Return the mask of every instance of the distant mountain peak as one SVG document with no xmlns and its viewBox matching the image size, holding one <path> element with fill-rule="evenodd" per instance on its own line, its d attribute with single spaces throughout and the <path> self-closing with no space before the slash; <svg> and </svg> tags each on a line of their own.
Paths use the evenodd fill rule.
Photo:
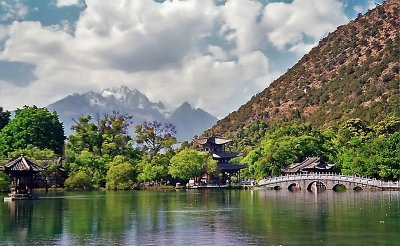
<svg viewBox="0 0 400 246">
<path fill-rule="evenodd" d="M 125 86 L 104 89 L 99 93 L 91 91 L 81 94 L 75 93 L 48 106 L 49 109 L 54 110 L 60 115 L 60 119 L 63 121 L 68 134 L 73 133 L 68 131 L 73 123 L 73 119 L 76 119 L 83 115 L 93 115 L 115 111 L 125 114 L 133 115 L 134 124 L 139 124 L 145 121 L 151 121 L 155 120 L 161 122 L 169 122 L 175 124 L 178 132 L 177 137 L 181 140 L 189 140 L 195 135 L 199 135 L 206 129 L 212 126 L 217 120 L 215 117 L 199 109 L 193 109 L 189 103 L 185 102 L 172 113 L 165 107 L 164 103 L 160 101 L 156 102 L 151 102 L 146 96 L 136 89 L 131 89 Z"/>
<path fill-rule="evenodd" d="M 183 109 L 188 109 L 192 110 L 193 108 L 189 102 L 185 101 L 185 102 L 181 104 L 181 106 L 177 107 Z"/>
</svg>

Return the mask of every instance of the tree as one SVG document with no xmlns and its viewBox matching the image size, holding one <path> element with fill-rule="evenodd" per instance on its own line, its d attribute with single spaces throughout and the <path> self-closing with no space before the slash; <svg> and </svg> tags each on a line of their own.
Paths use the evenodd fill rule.
<svg viewBox="0 0 400 246">
<path fill-rule="evenodd" d="M 107 173 L 106 180 L 106 188 L 110 190 L 132 189 L 134 182 L 136 178 L 136 171 L 134 167 L 128 158 L 121 156 L 116 156 L 113 161 L 114 162 L 109 163 L 110 167 Z"/>
<path fill-rule="evenodd" d="M 62 123 L 60 122 L 56 112 L 51 113 L 45 108 L 39 108 L 35 106 L 30 107 L 25 105 L 24 108 L 16 110 L 15 118 L 10 121 L 0 132 L 0 155 L 4 156 L 13 151 L 19 149 L 23 149 L 30 145 L 36 146 L 40 149 L 50 149 L 60 156 L 63 152 L 63 148 L 65 137 Z"/>
<path fill-rule="evenodd" d="M 172 157 L 170 162 L 171 164 L 169 168 L 169 173 L 172 177 L 184 180 L 188 180 L 193 177 L 198 177 L 205 173 L 214 174 L 217 170 L 217 162 L 211 158 L 209 154 L 205 152 L 201 152 L 196 150 L 187 148 L 182 150 L 173 157 Z"/>
<path fill-rule="evenodd" d="M 176 143 L 176 136 L 175 138 L 176 132 L 174 124 L 166 123 L 162 124 L 162 123 L 155 121 L 151 122 L 147 122 L 147 121 L 142 124 L 136 126 L 135 130 L 136 136 L 135 140 L 138 145 L 142 151 L 146 152 L 152 156 L 156 155 L 162 150 L 171 150 L 172 146 Z"/>
<path fill-rule="evenodd" d="M 9 192 L 10 190 L 10 185 L 11 181 L 9 176 L 5 173 L 4 172 L 0 172 L 0 192 Z"/>
<path fill-rule="evenodd" d="M 78 172 L 71 174 L 71 176 L 66 179 L 65 182 L 64 187 L 69 190 L 81 189 L 88 190 L 92 189 L 93 187 L 91 180 L 91 178 L 86 172 L 82 171 L 78 171 Z"/>
<path fill-rule="evenodd" d="M 108 155 L 112 157 L 119 155 L 123 155 L 128 152 L 132 153 L 132 148 L 129 142 L 131 139 L 127 132 L 127 130 L 130 125 L 131 116 L 121 114 L 114 112 L 110 114 L 97 115 L 97 123 L 92 122 L 92 117 L 89 115 L 79 118 L 71 128 L 76 133 L 69 136 L 68 148 L 75 153 L 78 153 L 84 150 L 86 150 L 95 155 Z"/>
<path fill-rule="evenodd" d="M 0 107 L 0 130 L 4 128 L 8 123 L 10 121 L 10 117 L 11 113 L 10 112 L 6 110 L 5 112 L 3 109 L 3 107 Z"/>
<path fill-rule="evenodd" d="M 83 171 L 89 175 L 91 179 L 91 183 L 96 187 L 102 187 L 106 186 L 108 181 L 108 188 L 113 189 L 121 189 L 121 184 L 116 181 L 111 181 L 110 177 L 115 177 L 124 173 L 119 173 L 120 169 L 127 171 L 127 165 L 120 165 L 119 168 L 114 167 L 116 161 L 123 157 L 125 161 L 119 164 L 131 163 L 135 160 L 141 158 L 137 150 L 133 148 L 130 142 L 131 138 L 126 132 L 131 123 L 130 121 L 132 117 L 127 115 L 123 115 L 116 112 L 110 114 L 97 115 L 94 123 L 90 115 L 79 118 L 72 127 L 76 134 L 69 135 L 69 141 L 67 145 L 67 166 L 71 174 Z"/>
</svg>

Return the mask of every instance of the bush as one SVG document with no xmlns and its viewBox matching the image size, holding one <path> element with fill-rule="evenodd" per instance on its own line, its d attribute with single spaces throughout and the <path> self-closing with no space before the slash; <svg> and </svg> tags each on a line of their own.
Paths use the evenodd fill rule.
<svg viewBox="0 0 400 246">
<path fill-rule="evenodd" d="M 10 190 L 10 179 L 8 175 L 2 172 L 0 172 L 0 192 L 9 192 Z"/>
<path fill-rule="evenodd" d="M 74 173 L 68 178 L 65 180 L 64 187 L 68 190 L 74 190 L 78 189 L 89 190 L 93 188 L 92 182 L 91 181 L 91 177 L 88 175 L 83 171 L 79 171 L 75 173 Z"/>
<path fill-rule="evenodd" d="M 124 190 L 131 189 L 133 186 L 135 175 L 135 170 L 133 166 L 131 164 L 127 163 L 122 163 L 115 166 L 110 167 L 110 168 L 107 173 L 106 180 L 106 188 L 109 190 Z"/>
</svg>

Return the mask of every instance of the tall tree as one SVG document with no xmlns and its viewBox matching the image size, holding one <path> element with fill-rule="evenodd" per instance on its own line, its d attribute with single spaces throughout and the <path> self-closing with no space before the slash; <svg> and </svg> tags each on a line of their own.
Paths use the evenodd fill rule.
<svg viewBox="0 0 400 246">
<path fill-rule="evenodd" d="M 211 158 L 211 157 L 208 153 L 202 152 L 192 149 L 187 148 L 182 150 L 173 157 L 171 159 L 171 164 L 169 168 L 169 173 L 172 177 L 177 178 L 184 180 L 188 180 L 193 177 L 198 177 L 205 173 L 212 174 L 216 173 L 217 169 L 217 162 Z"/>
<path fill-rule="evenodd" d="M 147 122 L 147 121 L 140 125 L 137 125 L 135 130 L 136 136 L 136 142 L 141 149 L 146 152 L 153 156 L 157 154 L 162 150 L 170 150 L 176 142 L 176 130 L 174 125 L 169 123 L 165 123 L 163 124 L 157 121 Z"/>
<path fill-rule="evenodd" d="M 3 107 L 0 107 L 0 130 L 4 128 L 8 123 L 10 121 L 10 117 L 11 113 L 10 112 L 6 110 L 4 111 Z"/>
<path fill-rule="evenodd" d="M 22 109 L 17 109 L 15 117 L 4 127 L 0 133 L 0 155 L 6 155 L 10 152 L 20 149 L 27 148 L 29 144 L 35 146 L 41 149 L 48 149 L 53 150 L 56 154 L 61 155 L 63 152 L 63 147 L 65 138 L 63 126 L 58 117 L 56 112 L 51 113 L 45 108 L 39 108 L 35 106 L 30 107 L 25 105 Z"/>
</svg>

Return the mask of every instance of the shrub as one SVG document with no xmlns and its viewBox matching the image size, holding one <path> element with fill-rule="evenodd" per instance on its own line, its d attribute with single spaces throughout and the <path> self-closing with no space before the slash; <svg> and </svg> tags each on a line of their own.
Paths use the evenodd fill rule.
<svg viewBox="0 0 400 246">
<path fill-rule="evenodd" d="M 10 190 L 10 179 L 8 175 L 2 172 L 0 172 L 0 192 L 9 192 Z"/>
<path fill-rule="evenodd" d="M 68 178 L 65 180 L 64 187 L 68 190 L 74 190 L 78 189 L 89 190 L 93 188 L 92 182 L 91 181 L 91 177 L 88 175 L 83 171 L 79 171 L 75 173 L 74 173 Z"/>
<path fill-rule="evenodd" d="M 131 164 L 127 163 L 122 163 L 115 166 L 110 167 L 110 168 L 107 173 L 106 182 L 106 188 L 109 190 L 122 190 L 131 189 L 133 185 L 135 176 L 136 176 L 135 171 L 135 169 Z"/>
</svg>

